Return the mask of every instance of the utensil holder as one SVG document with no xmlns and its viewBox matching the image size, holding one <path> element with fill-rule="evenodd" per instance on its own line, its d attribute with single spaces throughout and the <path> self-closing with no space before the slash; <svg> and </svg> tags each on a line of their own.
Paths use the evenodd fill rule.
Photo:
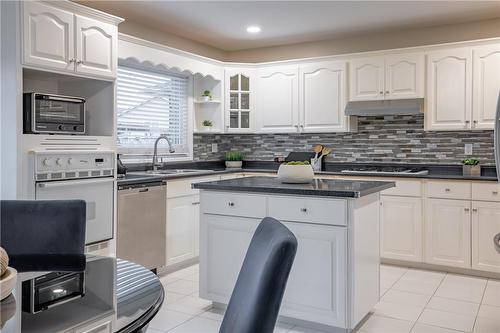
<svg viewBox="0 0 500 333">
<path fill-rule="evenodd" d="M 475 177 L 479 177 L 481 174 L 481 166 L 479 165 L 463 165 L 463 174 L 464 176 Z"/>
<path fill-rule="evenodd" d="M 321 171 L 322 169 L 322 156 L 318 158 L 312 158 L 310 161 L 313 171 Z"/>
</svg>

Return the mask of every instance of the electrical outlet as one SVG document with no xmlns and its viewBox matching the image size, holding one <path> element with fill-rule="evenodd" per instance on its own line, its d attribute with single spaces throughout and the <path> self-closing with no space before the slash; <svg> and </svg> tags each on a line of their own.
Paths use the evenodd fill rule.
<svg viewBox="0 0 500 333">
<path fill-rule="evenodd" d="M 473 153 L 473 145 L 471 144 L 465 144 L 464 154 L 467 155 L 472 155 Z"/>
<path fill-rule="evenodd" d="M 212 153 L 217 153 L 218 151 L 218 147 L 217 143 L 212 143 L 211 145 L 211 149 Z"/>
</svg>

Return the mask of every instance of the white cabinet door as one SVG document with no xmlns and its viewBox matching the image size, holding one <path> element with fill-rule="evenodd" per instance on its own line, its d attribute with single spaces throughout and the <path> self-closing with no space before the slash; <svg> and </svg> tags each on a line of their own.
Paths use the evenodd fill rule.
<svg viewBox="0 0 500 333">
<path fill-rule="evenodd" d="M 346 327 L 347 267 L 347 228 L 343 227 L 316 225 L 310 225 L 302 223 L 284 223 L 293 233 L 296 237 L 298 242 L 297 254 L 291 271 L 283 299 L 281 311 L 282 315 L 328 325 L 340 327 Z"/>
<path fill-rule="evenodd" d="M 199 201 L 197 196 L 184 196 L 186 197 L 170 198 L 167 201 L 167 225 L 166 229 L 167 237 L 167 247 L 166 251 L 167 259 L 167 266 L 181 262 L 196 257 L 196 247 L 197 237 L 196 232 L 197 228 L 196 224 L 198 220 L 195 215 L 198 211 L 194 204 Z"/>
<path fill-rule="evenodd" d="M 426 204 L 425 237 L 425 262 L 429 263 L 466 268 L 470 268 L 471 264 L 471 256 L 470 209 L 471 201 L 439 199 L 427 199 Z"/>
<path fill-rule="evenodd" d="M 301 131 L 306 132 L 328 132 L 343 131 L 347 130 L 347 118 L 344 113 L 346 102 L 346 62 L 342 61 L 336 61 L 317 64 L 300 66 L 300 91 L 299 95 L 300 101 L 300 123 Z"/>
<path fill-rule="evenodd" d="M 261 220 L 261 219 L 246 218 L 231 216 L 204 214 L 202 216 L 200 246 L 200 297 L 226 304 L 228 303 L 249 245 L 254 232 Z"/>
<path fill-rule="evenodd" d="M 403 260 L 407 261 L 422 262 L 422 232 L 423 228 L 422 209 L 422 198 L 390 196 L 381 196 L 381 208 L 380 212 L 381 230 L 381 257 L 385 258 Z"/>
<path fill-rule="evenodd" d="M 293 66 L 291 67 L 278 67 L 266 68 L 259 70 L 258 85 L 258 99 L 259 131 L 264 132 L 279 133 L 298 132 L 299 121 L 298 112 L 298 67 Z"/>
<path fill-rule="evenodd" d="M 432 52 L 427 54 L 427 89 L 426 130 L 466 130 L 470 129 L 470 125 L 472 113 L 472 49 L 468 48 L 456 49 Z"/>
<path fill-rule="evenodd" d="M 57 69 L 73 71 L 75 64 L 73 60 L 74 56 L 74 33 L 73 14 L 44 4 L 39 2 L 29 1 L 23 3 L 23 37 L 24 63 L 30 65 L 37 65 Z"/>
<path fill-rule="evenodd" d="M 386 71 L 385 76 L 385 99 L 424 98 L 424 54 L 402 54 L 385 57 L 385 64 Z"/>
<path fill-rule="evenodd" d="M 77 72 L 102 76 L 113 77 L 116 75 L 117 54 L 117 35 L 118 31 L 116 26 L 76 15 L 76 59 L 77 57 L 76 68 Z"/>
<path fill-rule="evenodd" d="M 495 116 L 500 90 L 500 44 L 493 44 L 474 48 L 473 53 L 474 64 L 473 95 L 473 129 L 494 129 Z"/>
<path fill-rule="evenodd" d="M 494 247 L 493 238 L 496 234 L 500 233 L 500 203 L 488 202 L 482 202 L 474 201 L 472 205 L 473 209 L 472 218 L 472 268 L 482 270 L 500 273 L 500 256 Z"/>
<path fill-rule="evenodd" d="M 352 60 L 350 66 L 350 101 L 369 100 L 380 100 L 384 99 L 384 78 L 385 74 L 384 57 L 373 57 L 375 58 L 357 59 Z"/>
<path fill-rule="evenodd" d="M 255 129 L 256 115 L 256 98 L 255 70 L 251 69 L 237 68 L 225 68 L 225 80 L 224 84 L 225 96 L 225 132 L 250 132 Z"/>
</svg>

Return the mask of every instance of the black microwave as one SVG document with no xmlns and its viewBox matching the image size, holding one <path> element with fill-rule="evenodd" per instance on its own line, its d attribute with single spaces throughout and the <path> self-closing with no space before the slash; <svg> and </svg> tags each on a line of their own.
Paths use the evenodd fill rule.
<svg viewBox="0 0 500 333">
<path fill-rule="evenodd" d="M 78 299 L 85 295 L 85 272 L 53 272 L 48 274 L 40 276 L 36 278 L 22 282 L 22 311 L 35 314 L 70 301 Z"/>
<path fill-rule="evenodd" d="M 23 113 L 24 133 L 35 134 L 85 134 L 85 98 L 30 92 L 32 93 L 23 93 Z"/>
</svg>

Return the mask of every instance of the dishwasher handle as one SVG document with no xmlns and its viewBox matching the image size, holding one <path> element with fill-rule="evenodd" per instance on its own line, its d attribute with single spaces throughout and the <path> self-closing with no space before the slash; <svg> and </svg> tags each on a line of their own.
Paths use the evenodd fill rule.
<svg viewBox="0 0 500 333">
<path fill-rule="evenodd" d="M 114 178 L 112 177 L 104 177 L 100 178 L 79 179 L 73 180 L 62 180 L 47 182 L 40 182 L 36 184 L 40 188 L 46 188 L 61 187 L 74 185 L 89 184 L 96 184 L 101 183 L 114 182 Z"/>
</svg>

